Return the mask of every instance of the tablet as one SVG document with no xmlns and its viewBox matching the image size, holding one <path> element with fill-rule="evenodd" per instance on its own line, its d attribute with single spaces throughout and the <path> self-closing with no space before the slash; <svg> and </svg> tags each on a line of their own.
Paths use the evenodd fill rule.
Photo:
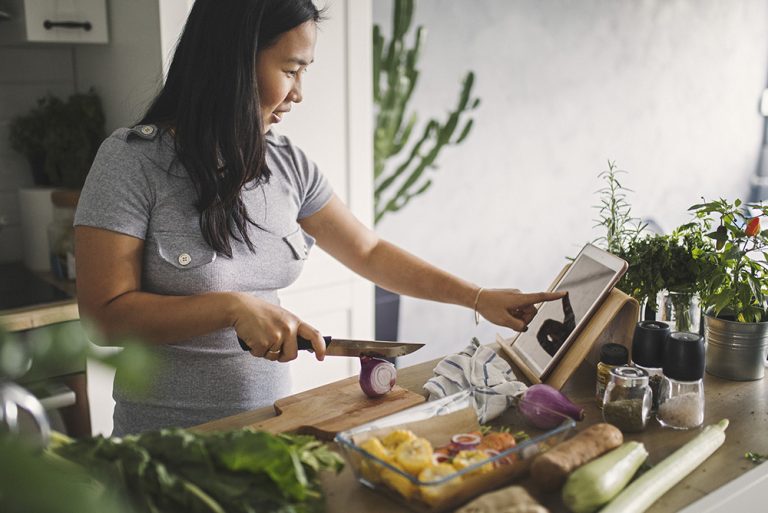
<svg viewBox="0 0 768 513">
<path fill-rule="evenodd" d="M 628 267 L 627 262 L 620 258 L 591 244 L 587 244 L 551 290 L 556 291 L 567 291 L 568 295 L 560 300 L 543 303 L 525 332 L 519 333 L 513 340 L 509 349 L 527 368 L 542 381 L 551 371 L 592 315 L 626 271 Z"/>
</svg>

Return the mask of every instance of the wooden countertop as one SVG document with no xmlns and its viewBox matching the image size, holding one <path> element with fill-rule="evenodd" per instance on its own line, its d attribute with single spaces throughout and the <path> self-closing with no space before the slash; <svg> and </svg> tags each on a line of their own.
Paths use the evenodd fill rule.
<svg viewBox="0 0 768 513">
<path fill-rule="evenodd" d="M 751 451 L 768 454 L 768 388 L 763 380 L 744 382 L 729 381 L 705 375 L 705 426 L 725 418 L 730 419 L 725 444 L 696 470 L 666 494 L 647 511 L 655 513 L 675 512 L 754 468 L 754 464 L 744 459 L 744 452 Z M 402 505 L 357 483 L 348 464 L 339 476 L 323 475 L 323 487 L 326 493 L 327 512 L 364 511 L 368 513 L 402 512 L 410 511 Z M 678 431 L 661 428 L 655 420 L 651 420 L 647 429 L 642 434 L 627 435 L 626 440 L 636 440 L 645 444 L 650 454 L 649 463 L 655 464 L 694 437 L 700 430 Z M 601 414 L 594 398 L 594 370 L 584 363 L 562 389 L 572 400 L 585 408 L 586 418 L 576 426 L 580 430 L 590 424 L 601 421 Z M 398 384 L 414 392 L 423 393 L 422 386 L 430 376 L 438 360 L 398 370 Z M 274 416 L 273 408 L 263 408 L 247 414 L 216 421 L 217 429 L 236 429 Z M 543 498 L 544 503 L 552 512 L 566 511 L 559 499 L 559 494 Z"/>
<path fill-rule="evenodd" d="M 51 272 L 35 272 L 36 275 L 73 297 L 69 299 L 12 309 L 0 310 L 0 326 L 7 331 L 13 332 L 26 330 L 79 319 L 79 314 L 76 297 L 75 282 L 56 279 Z"/>
</svg>

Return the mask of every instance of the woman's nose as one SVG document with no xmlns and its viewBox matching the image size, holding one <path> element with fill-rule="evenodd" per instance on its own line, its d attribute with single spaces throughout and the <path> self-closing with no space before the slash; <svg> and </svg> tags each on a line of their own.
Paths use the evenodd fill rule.
<svg viewBox="0 0 768 513">
<path fill-rule="evenodd" d="M 292 89 L 290 95 L 289 93 L 289 98 L 291 102 L 296 103 L 300 103 L 303 99 L 301 83 L 297 81 Z"/>
</svg>

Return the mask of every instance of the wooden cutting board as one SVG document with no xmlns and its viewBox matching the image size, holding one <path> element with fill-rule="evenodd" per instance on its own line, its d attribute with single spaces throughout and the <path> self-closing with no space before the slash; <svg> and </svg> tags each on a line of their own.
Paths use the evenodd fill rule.
<svg viewBox="0 0 768 513">
<path fill-rule="evenodd" d="M 197 431 L 217 431 L 248 425 L 254 428 L 275 433 L 284 432 L 294 432 L 314 435 L 323 440 L 332 440 L 337 433 L 377 419 L 424 402 L 426 397 L 397 386 L 383 397 L 374 399 L 367 397 L 361 390 L 357 375 L 346 379 L 278 400 L 274 405 L 277 416 L 269 419 L 243 423 L 244 417 L 248 416 L 249 412 L 208 423 L 197 427 Z"/>
</svg>

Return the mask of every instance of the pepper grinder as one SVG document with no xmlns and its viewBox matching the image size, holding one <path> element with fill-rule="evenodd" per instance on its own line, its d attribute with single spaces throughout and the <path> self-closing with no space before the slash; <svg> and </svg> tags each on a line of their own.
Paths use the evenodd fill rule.
<svg viewBox="0 0 768 513">
<path fill-rule="evenodd" d="M 703 337 L 698 334 L 683 332 L 672 332 L 668 338 L 665 347 L 663 362 L 663 377 L 660 389 L 659 408 L 656 417 L 663 426 L 678 429 L 690 429 L 702 425 L 704 418 L 704 394 L 703 377 L 705 365 L 705 349 Z"/>
<path fill-rule="evenodd" d="M 658 321 L 639 321 L 636 326 L 633 338 L 631 356 L 632 364 L 636 367 L 646 371 L 649 377 L 649 384 L 652 394 L 652 412 L 657 412 L 659 397 L 659 389 L 662 379 L 662 366 L 665 342 L 670 332 L 670 328 L 668 324 Z"/>
</svg>

